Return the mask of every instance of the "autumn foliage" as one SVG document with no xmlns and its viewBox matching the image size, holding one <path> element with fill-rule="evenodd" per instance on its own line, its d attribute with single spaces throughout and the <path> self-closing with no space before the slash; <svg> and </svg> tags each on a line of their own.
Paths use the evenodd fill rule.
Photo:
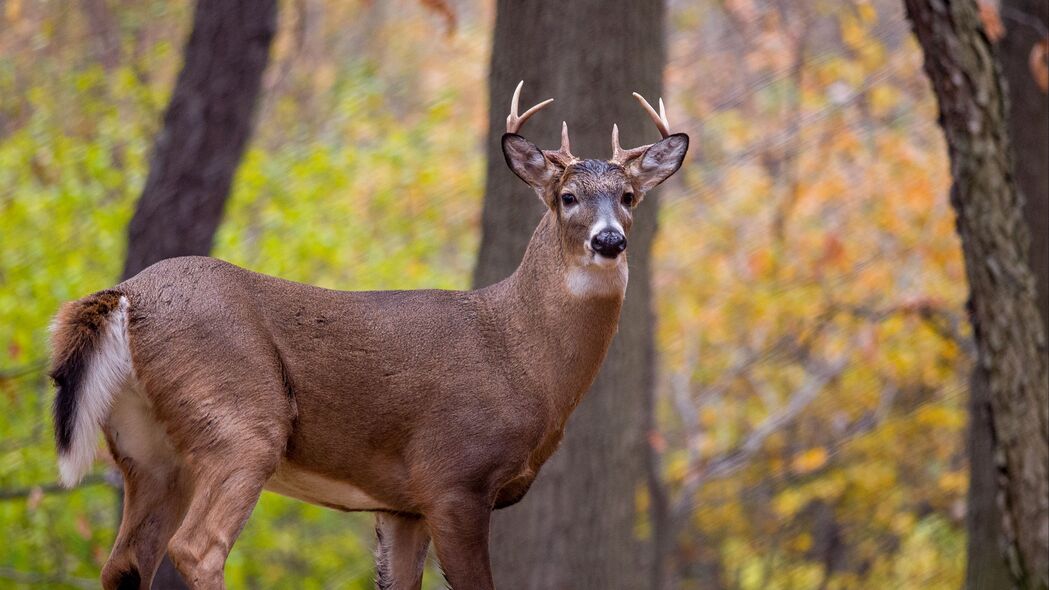
<svg viewBox="0 0 1049 590">
<path fill-rule="evenodd" d="M 690 159 L 663 196 L 654 267 L 657 333 L 656 429 L 649 436 L 662 484 L 654 490 L 638 481 L 636 536 L 670 535 L 666 575 L 681 588 L 958 588 L 964 573 L 966 379 L 973 349 L 964 310 L 965 278 L 947 195 L 949 176 L 934 104 L 899 3 L 886 0 L 726 1 L 671 3 L 666 78 L 670 121 L 694 139 Z M 261 272 L 343 289 L 467 287 L 478 244 L 486 112 L 486 67 L 493 7 L 490 2 L 395 2 L 282 2 L 281 26 L 264 84 L 257 132 L 237 176 L 214 255 Z M 112 284 L 122 266 L 127 224 L 147 170 L 150 145 L 177 71 L 191 6 L 183 1 L 40 3 L 6 0 L 0 18 L 0 409 L 0 522 L 8 537 L 0 545 L 0 586 L 91 587 L 115 535 L 117 498 L 101 464 L 87 486 L 66 494 L 54 489 L 54 457 L 46 424 L 50 392 L 42 374 L 47 319 L 60 302 Z M 372 577 L 370 517 L 342 515 L 266 493 L 228 562 L 231 587 L 370 588 Z M 654 510 L 662 510 L 671 527 L 654 527 Z"/>
</svg>

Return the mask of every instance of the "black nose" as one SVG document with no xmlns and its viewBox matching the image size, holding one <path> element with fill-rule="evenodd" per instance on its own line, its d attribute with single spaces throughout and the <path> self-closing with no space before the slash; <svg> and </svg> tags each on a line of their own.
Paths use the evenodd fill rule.
<svg viewBox="0 0 1049 590">
<path fill-rule="evenodd" d="M 591 242 L 591 246 L 596 252 L 605 257 L 614 258 L 627 248 L 627 242 L 625 236 L 621 233 L 613 229 L 604 229 L 592 238 Z"/>
</svg>

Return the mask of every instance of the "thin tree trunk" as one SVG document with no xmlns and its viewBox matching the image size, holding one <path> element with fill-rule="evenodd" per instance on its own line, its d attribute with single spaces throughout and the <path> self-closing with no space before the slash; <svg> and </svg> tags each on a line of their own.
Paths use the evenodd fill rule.
<svg viewBox="0 0 1049 590">
<path fill-rule="evenodd" d="M 521 503 L 495 514 L 493 521 L 493 562 L 497 581 L 504 587 L 531 589 L 568 588 L 639 589 L 649 581 L 644 572 L 651 558 L 649 544 L 636 538 L 636 494 L 645 484 L 644 414 L 653 376 L 653 348 L 650 275 L 650 246 L 656 229 L 657 199 L 652 193 L 639 208 L 630 239 L 630 278 L 620 329 L 596 383 L 569 422 L 564 441 Z M 610 158 L 612 124 L 618 122 L 625 142 L 644 143 L 658 136 L 630 95 L 633 90 L 654 98 L 660 95 L 665 52 L 663 31 L 664 9 L 661 0 L 584 0 L 562 3 L 533 0 L 498 0 L 490 78 L 490 128 L 487 145 L 488 161 L 482 244 L 474 277 L 475 286 L 487 285 L 508 276 L 518 264 L 543 209 L 533 193 L 506 168 L 499 146 L 511 93 L 518 80 L 525 80 L 523 104 L 554 96 L 556 102 L 529 124 L 528 136 L 543 146 L 557 146 L 561 119 L 569 123 L 573 152 L 583 157 Z"/>
<path fill-rule="evenodd" d="M 252 132 L 262 77 L 268 61 L 270 44 L 276 30 L 277 0 L 241 0 L 219 1 L 199 0 L 195 11 L 191 34 L 184 50 L 184 62 L 164 118 L 163 128 L 157 136 L 148 177 L 129 227 L 128 247 L 123 276 L 129 278 L 155 262 L 175 256 L 209 254 L 230 190 L 233 177 Z M 166 555 L 151 586 L 158 590 L 182 589 L 187 587 Z"/>
<path fill-rule="evenodd" d="M 253 120 L 263 72 L 268 61 L 270 43 L 276 29 L 276 0 L 232 0 L 219 2 L 200 0 L 196 8 L 192 31 L 184 52 L 185 60 L 165 115 L 163 128 L 157 137 L 148 177 L 129 228 L 129 240 L 124 277 L 130 277 L 157 261 L 176 256 L 209 254 L 228 197 L 233 177 L 253 129 Z"/>
<path fill-rule="evenodd" d="M 1049 334 L 1049 219 L 1049 98 L 1037 85 L 1029 69 L 1029 57 L 1033 45 L 1042 38 L 1035 23 L 1041 23 L 1043 30 L 1049 23 L 1049 5 L 1043 0 L 1004 0 L 1000 8 L 1007 35 L 998 43 L 998 57 L 1007 86 L 1009 132 L 1014 158 L 1017 187 L 1025 197 L 1024 212 L 1031 239 L 1028 262 L 1036 277 L 1038 304 L 1045 332 Z M 994 461 L 994 434 L 986 376 L 983 371 L 975 370 L 972 378 L 969 433 L 970 481 L 968 500 L 968 550 L 966 588 L 970 590 L 992 590 L 1009 587 L 1010 575 L 1006 563 L 1000 558 L 1001 530 L 1001 513 L 997 503 L 997 471 Z"/>
<path fill-rule="evenodd" d="M 949 147 L 953 181 L 951 201 L 955 209 L 970 288 L 970 311 L 978 353 L 977 380 L 986 379 L 994 447 L 1005 561 L 1016 585 L 1026 588 L 1049 588 L 1049 388 L 1047 384 L 1046 337 L 1036 303 L 1035 281 L 1028 264 L 1028 239 L 1021 197 L 1013 175 L 1003 88 L 989 42 L 982 30 L 974 0 L 904 0 L 915 34 L 925 53 L 925 66 L 940 106 L 940 119 Z"/>
</svg>

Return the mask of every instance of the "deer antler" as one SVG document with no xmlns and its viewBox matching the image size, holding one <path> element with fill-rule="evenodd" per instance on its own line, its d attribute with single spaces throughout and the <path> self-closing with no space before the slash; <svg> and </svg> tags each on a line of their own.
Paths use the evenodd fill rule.
<svg viewBox="0 0 1049 590">
<path fill-rule="evenodd" d="M 553 97 L 537 104 L 529 109 L 522 115 L 518 115 L 520 93 L 523 86 L 523 79 L 517 86 L 513 95 L 511 103 L 510 112 L 506 120 L 506 132 L 517 134 L 524 123 L 534 114 L 554 101 Z"/>
<path fill-rule="evenodd" d="M 613 124 L 612 141 L 613 153 L 612 162 L 622 166 L 643 154 L 652 144 L 645 145 L 628 149 L 624 149 L 620 146 L 618 125 Z M 659 110 L 658 114 L 646 99 L 638 93 L 634 91 L 633 96 L 640 104 L 653 121 L 664 139 L 671 135 L 670 126 L 662 99 L 659 99 Z"/>
<path fill-rule="evenodd" d="M 518 114 L 520 95 L 523 84 L 523 79 L 517 86 L 513 95 L 509 114 L 506 120 L 506 132 L 517 134 L 524 123 L 534 114 L 554 101 L 553 97 L 535 105 L 520 115 Z M 565 167 L 577 159 L 571 154 L 567 122 L 562 122 L 561 145 L 558 150 L 542 150 L 545 156 Z"/>
</svg>

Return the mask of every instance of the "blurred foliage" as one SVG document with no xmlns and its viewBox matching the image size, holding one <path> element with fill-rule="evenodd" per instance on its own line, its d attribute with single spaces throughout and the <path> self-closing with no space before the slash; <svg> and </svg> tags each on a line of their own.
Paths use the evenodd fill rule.
<svg viewBox="0 0 1049 590">
<path fill-rule="evenodd" d="M 668 191 L 661 214 L 655 269 L 660 367 L 657 408 L 661 430 L 656 439 L 671 499 L 687 510 L 690 525 L 676 531 L 674 562 L 684 588 L 959 588 L 964 570 L 964 523 L 967 468 L 964 452 L 969 344 L 964 310 L 965 276 L 947 197 L 949 170 L 921 64 L 898 1 L 727 1 L 682 4 L 673 11 L 668 77 L 671 111 L 685 112 L 697 147 L 678 187 Z M 809 402 L 804 387 L 837 363 L 845 363 Z"/>
<path fill-rule="evenodd" d="M 671 120 L 695 140 L 691 161 L 664 194 L 654 272 L 658 329 L 657 431 L 651 435 L 674 512 L 672 571 L 683 588 L 957 588 L 963 573 L 966 472 L 963 435 L 969 350 L 963 270 L 947 197 L 948 170 L 930 96 L 898 2 L 850 0 L 670 2 L 668 92 Z M 112 285 L 122 266 L 126 225 L 148 169 L 149 151 L 179 64 L 192 6 L 187 2 L 107 0 L 72 3 L 0 0 L 0 515 L 0 587 L 92 587 L 115 535 L 118 500 L 101 463 L 89 484 L 68 493 L 56 489 L 49 417 L 50 391 L 43 375 L 48 319 L 60 302 Z M 485 74 L 493 8 L 488 0 L 452 2 L 454 20 L 418 1 L 284 1 L 255 138 L 240 170 L 214 254 L 257 271 L 340 289 L 467 287 L 478 240 L 486 116 Z M 341 514 L 265 493 L 226 568 L 232 588 L 371 588 L 371 517 Z M 651 494 L 641 489 L 637 535 L 659 535 L 646 516 Z"/>
<path fill-rule="evenodd" d="M 0 253 L 0 408 L 0 488 L 12 496 L 25 489 L 25 499 L 0 499 L 0 522 L 8 537 L 0 546 L 0 587 L 20 580 L 44 585 L 92 587 L 112 543 L 118 518 L 116 492 L 100 481 L 69 493 L 40 493 L 31 486 L 54 481 L 54 454 L 49 423 L 50 391 L 42 375 L 48 318 L 61 302 L 113 284 L 122 267 L 126 226 L 148 169 L 148 154 L 181 59 L 180 50 L 190 20 L 190 2 L 136 2 L 3 4 L 4 32 L 0 39 L 0 231 L 4 246 Z M 255 270 L 334 288 L 466 287 L 478 239 L 483 101 L 487 32 L 474 23 L 487 19 L 486 7 L 459 14 L 459 34 L 449 38 L 434 34 L 438 18 L 415 3 L 285 3 L 261 106 L 257 134 L 240 170 L 214 254 Z M 346 515 L 266 493 L 231 556 L 227 571 L 232 587 L 285 588 L 372 588 L 372 518 L 368 515 Z M 119 59 L 108 65 L 99 53 L 98 26 L 117 38 Z"/>
</svg>

